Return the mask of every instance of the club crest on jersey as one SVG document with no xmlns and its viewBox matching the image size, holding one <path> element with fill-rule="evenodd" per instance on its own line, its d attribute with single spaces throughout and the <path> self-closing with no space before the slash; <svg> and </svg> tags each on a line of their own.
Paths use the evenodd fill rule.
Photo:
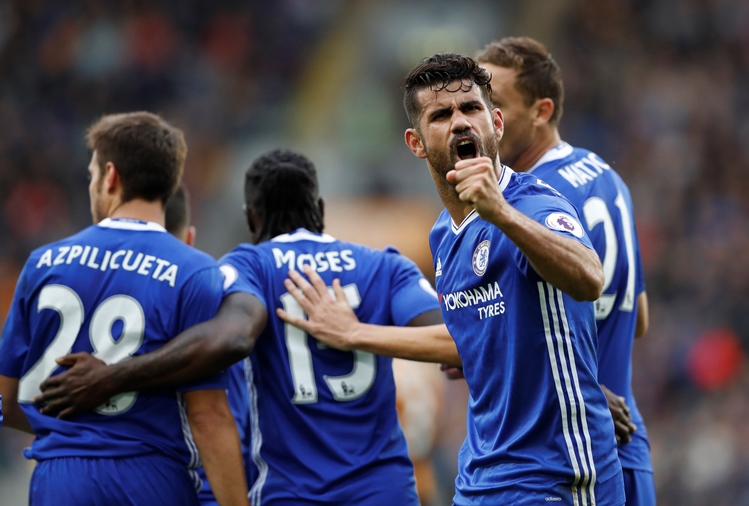
<svg viewBox="0 0 749 506">
<path fill-rule="evenodd" d="M 551 229 L 568 232 L 576 237 L 581 238 L 584 234 L 582 226 L 578 221 L 568 214 L 560 212 L 553 212 L 545 219 L 545 224 Z"/>
<path fill-rule="evenodd" d="M 490 241 L 488 240 L 483 240 L 476 248 L 473 254 L 472 265 L 474 271 L 476 275 L 481 276 L 485 273 L 488 266 Z"/>
</svg>

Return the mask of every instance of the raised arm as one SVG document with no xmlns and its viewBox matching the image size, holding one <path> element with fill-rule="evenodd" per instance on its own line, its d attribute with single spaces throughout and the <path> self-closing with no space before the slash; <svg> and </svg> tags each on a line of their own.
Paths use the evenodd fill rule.
<svg viewBox="0 0 749 506">
<path fill-rule="evenodd" d="M 282 309 L 277 309 L 278 316 L 285 321 L 300 328 L 317 339 L 335 348 L 345 350 L 357 349 L 381 355 L 419 361 L 441 363 L 460 366 L 462 363 L 453 340 L 442 321 L 441 314 L 436 310 L 423 313 L 409 322 L 409 327 L 384 326 L 361 323 L 347 302 L 339 281 L 333 280 L 334 299 L 331 295 L 321 277 L 306 265 L 303 270 L 309 278 L 309 282 L 296 271 L 290 271 L 285 286 L 300 304 L 308 316 L 307 320 L 291 316 Z"/>
<path fill-rule="evenodd" d="M 107 366 L 87 353 L 76 353 L 57 360 L 59 364 L 70 369 L 43 382 L 41 386 L 42 395 L 34 400 L 42 406 L 40 412 L 64 418 L 93 409 L 115 394 L 123 392 L 186 383 L 217 373 L 251 353 L 257 338 L 264 328 L 267 320 L 267 309 L 256 297 L 242 292 L 237 292 L 225 297 L 215 317 L 207 321 L 189 328 L 162 347 L 152 352 Z"/>
<path fill-rule="evenodd" d="M 248 493 L 243 464 L 240 441 L 234 418 L 229 407 L 225 390 L 198 390 L 183 393 L 187 406 L 187 415 L 192 434 L 212 490 L 217 501 L 222 506 L 249 506 Z"/>
<path fill-rule="evenodd" d="M 601 263 L 595 251 L 572 239 L 553 232 L 516 209 L 508 203 L 498 185 L 496 171 L 490 158 L 482 157 L 458 161 L 454 170 L 447 174 L 448 181 L 454 184 L 461 200 L 471 204 L 482 218 L 498 227 L 514 242 L 527 258 L 534 269 L 541 277 L 577 300 L 595 301 L 599 296 L 603 287 L 604 279 Z"/>
</svg>

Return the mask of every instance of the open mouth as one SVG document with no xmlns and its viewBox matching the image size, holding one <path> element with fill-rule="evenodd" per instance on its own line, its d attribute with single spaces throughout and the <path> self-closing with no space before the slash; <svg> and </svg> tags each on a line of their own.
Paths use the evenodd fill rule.
<svg viewBox="0 0 749 506">
<path fill-rule="evenodd" d="M 463 139 L 458 142 L 456 146 L 456 154 L 459 160 L 463 160 L 475 158 L 478 156 L 478 150 L 476 145 L 472 139 Z"/>
</svg>

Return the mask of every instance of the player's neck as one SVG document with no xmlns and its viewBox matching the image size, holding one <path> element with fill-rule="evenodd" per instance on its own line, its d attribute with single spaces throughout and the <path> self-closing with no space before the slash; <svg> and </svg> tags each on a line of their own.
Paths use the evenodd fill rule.
<svg viewBox="0 0 749 506">
<path fill-rule="evenodd" d="M 561 138 L 559 134 L 558 129 L 555 127 L 541 131 L 529 148 L 522 153 L 513 164 L 511 168 L 517 172 L 525 172 L 535 165 L 542 156 L 548 151 L 556 146 L 561 142 Z"/>
<path fill-rule="evenodd" d="M 108 215 L 109 218 L 123 218 L 134 219 L 149 222 L 154 222 L 162 226 L 165 225 L 164 205 L 158 200 L 151 202 L 140 199 L 134 199 L 124 203 L 121 203 L 112 209 Z"/>
</svg>

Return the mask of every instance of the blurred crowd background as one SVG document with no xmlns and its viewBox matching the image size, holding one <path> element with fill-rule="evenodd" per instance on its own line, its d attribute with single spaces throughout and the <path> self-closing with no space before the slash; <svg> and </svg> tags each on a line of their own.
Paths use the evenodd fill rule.
<svg viewBox="0 0 749 506">
<path fill-rule="evenodd" d="M 632 190 L 651 306 L 651 331 L 635 344 L 633 371 L 636 395 L 650 434 L 659 505 L 749 505 L 749 259 L 749 4 L 744 0 L 520 0 L 463 2 L 384 0 L 160 0 L 73 0 L 0 0 L 0 318 L 4 319 L 21 266 L 32 249 L 90 225 L 86 172 L 89 156 L 83 138 L 86 127 L 102 114 L 144 109 L 160 113 L 185 131 L 189 149 L 185 180 L 191 194 L 199 247 L 217 257 L 248 237 L 241 216 L 242 174 L 254 156 L 274 147 L 290 147 L 304 152 L 317 164 L 327 207 L 328 233 L 380 247 L 392 243 L 418 263 L 428 277 L 434 276 L 427 240 L 429 230 L 441 207 L 424 163 L 412 156 L 403 143 L 402 78 L 420 58 L 443 50 L 471 54 L 491 40 L 510 35 L 530 35 L 546 43 L 563 69 L 567 96 L 560 130 L 566 141 L 596 151 L 621 174 Z M 449 382 L 434 460 L 441 489 L 435 504 L 450 504 L 457 450 L 464 435 L 465 384 Z M 24 504 L 31 465 L 20 452 L 30 440 L 12 429 L 0 431 L 0 504 Z"/>
</svg>

